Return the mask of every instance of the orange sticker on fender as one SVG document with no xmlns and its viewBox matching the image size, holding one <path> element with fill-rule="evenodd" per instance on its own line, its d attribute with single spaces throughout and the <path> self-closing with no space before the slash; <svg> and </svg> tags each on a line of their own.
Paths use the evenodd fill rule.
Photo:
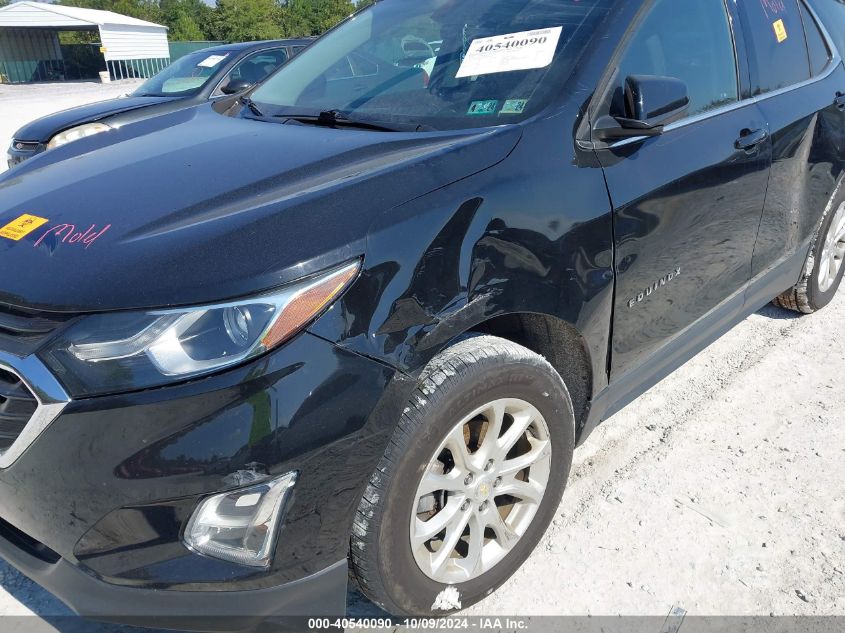
<svg viewBox="0 0 845 633">
<path fill-rule="evenodd" d="M 788 37 L 787 31 L 783 19 L 780 19 L 773 23 L 774 30 L 778 43 L 784 42 Z"/>
<path fill-rule="evenodd" d="M 0 228 L 0 237 L 18 241 L 50 220 L 29 214 L 24 214 L 11 222 Z"/>
</svg>

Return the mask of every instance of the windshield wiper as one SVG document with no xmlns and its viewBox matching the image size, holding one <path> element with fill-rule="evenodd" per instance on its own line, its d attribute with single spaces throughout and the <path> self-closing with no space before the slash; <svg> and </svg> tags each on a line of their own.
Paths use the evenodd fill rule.
<svg viewBox="0 0 845 633">
<path fill-rule="evenodd" d="M 402 130 L 396 127 L 384 125 L 385 124 L 348 117 L 350 116 L 338 110 L 321 111 L 318 115 L 306 114 L 283 114 L 273 115 L 279 118 L 283 118 L 288 119 L 302 123 L 318 125 L 328 127 L 345 127 L 378 131 L 397 132 Z"/>
<path fill-rule="evenodd" d="M 252 113 L 259 117 L 264 117 L 264 115 L 252 99 L 246 96 L 240 98 L 242 104 L 246 106 L 250 109 Z"/>
</svg>

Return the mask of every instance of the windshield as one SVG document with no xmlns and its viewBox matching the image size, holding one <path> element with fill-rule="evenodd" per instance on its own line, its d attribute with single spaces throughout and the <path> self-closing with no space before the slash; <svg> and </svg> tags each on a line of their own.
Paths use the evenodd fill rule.
<svg viewBox="0 0 845 633">
<path fill-rule="evenodd" d="M 601 20 L 605 18 L 616 0 L 381 0 L 316 41 L 253 92 L 252 99 L 264 113 L 276 116 L 316 115 L 323 111 L 334 111 L 349 118 L 447 130 L 518 122 L 542 109 L 562 86 Z"/>
<path fill-rule="evenodd" d="M 198 92 L 206 85 L 217 72 L 226 59 L 231 55 L 231 51 L 199 51 L 180 58 L 159 73 L 142 84 L 132 95 L 137 96 L 190 96 Z"/>
</svg>

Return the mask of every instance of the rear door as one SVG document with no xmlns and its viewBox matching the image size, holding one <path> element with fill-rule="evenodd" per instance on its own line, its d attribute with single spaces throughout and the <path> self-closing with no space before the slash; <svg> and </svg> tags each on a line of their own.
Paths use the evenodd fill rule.
<svg viewBox="0 0 845 633">
<path fill-rule="evenodd" d="M 843 133 L 845 126 L 845 70 L 812 9 L 801 0 L 782 0 L 766 3 L 746 0 L 739 5 L 748 53 L 752 91 L 770 130 L 773 146 L 771 177 L 753 260 L 752 275 L 757 282 L 750 288 L 748 300 L 753 309 L 798 282 L 809 245 L 827 205 L 841 178 L 844 152 Z M 831 32 L 845 38 L 845 7 L 839 0 L 816 0 L 815 5 L 831 18 Z"/>
<path fill-rule="evenodd" d="M 756 104 L 743 93 L 743 51 L 736 51 L 728 7 L 723 0 L 656 0 L 648 3 L 621 50 L 614 75 L 597 111 L 591 114 L 593 122 L 604 113 L 624 117 L 622 93 L 625 78 L 630 75 L 670 76 L 686 83 L 690 98 L 688 117 L 667 127 L 661 136 L 596 146 L 614 208 L 617 285 L 613 326 L 611 381 L 638 367 L 707 316 L 723 318 L 725 312 L 739 311 L 751 271 L 752 253 L 762 211 L 770 164 L 771 146 L 765 121 Z"/>
</svg>

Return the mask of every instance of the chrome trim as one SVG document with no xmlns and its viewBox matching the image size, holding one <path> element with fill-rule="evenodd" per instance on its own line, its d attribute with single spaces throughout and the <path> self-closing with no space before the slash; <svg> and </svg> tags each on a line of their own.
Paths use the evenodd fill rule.
<svg viewBox="0 0 845 633">
<path fill-rule="evenodd" d="M 664 134 L 729 112 L 760 103 L 768 99 L 776 97 L 794 90 L 798 90 L 828 78 L 843 61 L 839 52 L 834 44 L 826 27 L 813 8 L 807 1 L 799 0 L 806 8 L 816 23 L 831 54 L 831 58 L 827 66 L 821 73 L 802 82 L 739 101 L 716 109 L 685 118 L 664 127 Z M 651 137 L 639 136 L 622 140 L 611 145 L 607 145 L 605 149 L 613 149 L 623 147 L 633 143 L 639 143 Z"/>
<path fill-rule="evenodd" d="M 11 446 L 0 454 L 0 469 L 5 469 L 12 465 L 54 420 L 60 415 L 71 399 L 59 382 L 41 361 L 33 355 L 21 358 L 0 350 L 0 368 L 18 377 L 30 391 L 38 403 L 36 410 L 18 437 Z"/>
</svg>

